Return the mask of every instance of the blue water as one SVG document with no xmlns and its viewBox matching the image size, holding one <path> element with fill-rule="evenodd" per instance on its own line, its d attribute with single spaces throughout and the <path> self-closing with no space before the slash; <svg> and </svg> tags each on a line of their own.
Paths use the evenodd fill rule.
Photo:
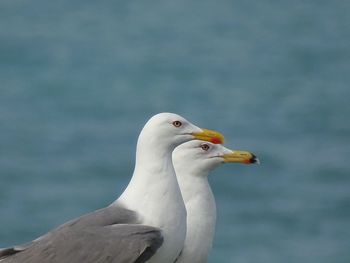
<svg viewBox="0 0 350 263">
<path fill-rule="evenodd" d="M 218 212 L 217 233 L 209 262 L 258 263 L 301 263 L 350 263 L 350 103 L 350 2 L 343 0 L 280 1 L 276 0 L 220 1 L 209 0 L 195 1 L 45 1 L 1 0 L 0 5 L 0 247 L 22 243 L 33 239 L 67 220 L 107 205 L 120 195 L 132 175 L 137 135 L 145 122 L 152 114 L 164 111 L 177 112 L 200 126 L 218 130 L 225 133 L 228 147 L 254 151 L 263 163 L 259 166 L 226 165 L 214 171 L 210 178 L 217 202 Z"/>
</svg>

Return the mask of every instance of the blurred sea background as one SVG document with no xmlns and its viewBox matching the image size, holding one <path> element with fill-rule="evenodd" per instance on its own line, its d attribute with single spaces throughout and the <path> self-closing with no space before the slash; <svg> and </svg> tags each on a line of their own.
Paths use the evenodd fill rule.
<svg viewBox="0 0 350 263">
<path fill-rule="evenodd" d="M 126 186 L 133 172 L 135 146 L 139 131 L 150 116 L 159 112 L 167 111 L 179 113 L 199 126 L 218 130 L 226 135 L 226 145 L 234 149 L 250 150 L 258 155 L 262 163 L 258 166 L 226 165 L 214 171 L 209 177 L 217 200 L 218 216 L 216 238 L 210 258 L 211 263 L 290 263 L 350 263 L 350 86 L 350 1 L 341 0 L 279 1 L 275 0 L 221 1 L 208 0 L 196 1 L 87 1 L 1 0 L 0 8 L 0 248 L 29 241 L 72 218 L 108 205 L 118 197 Z"/>
</svg>

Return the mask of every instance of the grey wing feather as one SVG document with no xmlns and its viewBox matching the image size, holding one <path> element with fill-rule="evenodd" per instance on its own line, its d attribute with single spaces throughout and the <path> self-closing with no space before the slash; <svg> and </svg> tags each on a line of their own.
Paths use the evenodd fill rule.
<svg viewBox="0 0 350 263">
<path fill-rule="evenodd" d="M 8 248 L 0 249 L 0 261 L 3 257 L 4 258 L 17 253 L 21 251 L 22 250 L 19 250 L 14 247 L 12 247 Z"/>
<path fill-rule="evenodd" d="M 32 242 L 31 242 L 17 246 L 6 248 L 0 249 L 0 261 L 4 258 L 17 253 L 24 250 L 30 246 L 31 246 Z"/>
<path fill-rule="evenodd" d="M 20 249 L 10 248 L 0 250 L 0 263 L 36 263 L 40 262 L 51 263 L 76 263 L 80 262 L 91 263 L 141 263 L 146 261 L 153 256 L 161 245 L 163 240 L 160 230 L 156 228 L 138 224 L 134 212 L 120 207 L 108 207 L 71 221 L 26 245 Z"/>
</svg>

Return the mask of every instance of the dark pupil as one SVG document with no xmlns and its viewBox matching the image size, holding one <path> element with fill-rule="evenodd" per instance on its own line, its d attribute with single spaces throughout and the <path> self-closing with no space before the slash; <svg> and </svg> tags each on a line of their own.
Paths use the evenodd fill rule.
<svg viewBox="0 0 350 263">
<path fill-rule="evenodd" d="M 206 151 L 210 148 L 209 147 L 208 145 L 202 145 L 202 149 Z"/>
<path fill-rule="evenodd" d="M 181 122 L 179 121 L 175 121 L 174 124 L 177 128 L 178 127 L 181 125 Z"/>
</svg>

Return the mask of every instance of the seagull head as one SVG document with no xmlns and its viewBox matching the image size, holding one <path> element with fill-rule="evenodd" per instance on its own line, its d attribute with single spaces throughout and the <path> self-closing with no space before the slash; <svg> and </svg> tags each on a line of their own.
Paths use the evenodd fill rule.
<svg viewBox="0 0 350 263">
<path fill-rule="evenodd" d="M 145 125 L 141 132 L 140 137 L 143 142 L 151 143 L 153 145 L 162 145 L 173 150 L 177 146 L 185 142 L 192 140 L 196 140 L 206 141 L 214 143 L 223 143 L 224 139 L 223 135 L 218 132 L 206 129 L 200 128 L 190 122 L 181 116 L 173 113 L 160 113 L 153 116 Z"/>
<path fill-rule="evenodd" d="M 182 144 L 175 148 L 172 156 L 175 169 L 177 173 L 186 174 L 190 172 L 193 174 L 200 174 L 207 175 L 210 171 L 214 169 L 221 164 L 226 163 L 237 163 L 250 164 L 259 163 L 259 159 L 252 153 L 247 151 L 231 150 L 219 144 L 214 144 L 210 142 L 206 142 L 197 140 L 193 140 Z"/>
</svg>

